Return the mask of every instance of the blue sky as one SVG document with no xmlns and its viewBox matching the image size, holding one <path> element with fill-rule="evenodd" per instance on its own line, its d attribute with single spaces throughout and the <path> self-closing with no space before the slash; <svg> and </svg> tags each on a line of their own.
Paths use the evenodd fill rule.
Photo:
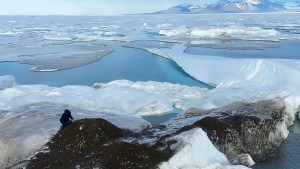
<svg viewBox="0 0 300 169">
<path fill-rule="evenodd" d="M 215 0 L 0 0 L 0 15 L 117 15 L 133 13 L 138 13 L 153 12 L 159 10 L 165 9 L 172 6 L 184 3 L 197 4 L 203 4 L 207 2 L 211 2 Z"/>
</svg>

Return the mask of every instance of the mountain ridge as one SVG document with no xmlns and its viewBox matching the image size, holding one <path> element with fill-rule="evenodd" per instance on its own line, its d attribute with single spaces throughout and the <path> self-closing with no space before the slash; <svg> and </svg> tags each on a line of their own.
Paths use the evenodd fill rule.
<svg viewBox="0 0 300 169">
<path fill-rule="evenodd" d="M 286 10 L 286 8 L 280 3 L 270 2 L 272 1 L 266 0 L 243 0 L 237 1 L 221 0 L 217 2 L 210 4 L 204 6 L 187 4 L 183 4 L 171 7 L 165 10 L 158 11 L 151 14 L 192 14 L 211 13 L 252 13 L 277 12 Z"/>
<path fill-rule="evenodd" d="M 165 10 L 155 12 L 154 14 L 176 14 L 180 13 L 185 14 L 190 14 L 200 12 L 201 8 L 202 9 L 199 5 L 194 5 L 188 4 L 184 3 L 186 4 L 182 4 L 175 6 L 171 7 Z"/>
</svg>

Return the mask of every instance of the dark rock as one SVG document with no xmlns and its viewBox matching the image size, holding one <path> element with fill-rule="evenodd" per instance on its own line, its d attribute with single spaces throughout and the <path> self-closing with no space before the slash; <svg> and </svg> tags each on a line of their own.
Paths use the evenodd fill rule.
<svg viewBox="0 0 300 169">
<path fill-rule="evenodd" d="M 199 116 L 194 115 L 185 117 L 186 118 L 180 117 L 162 125 L 151 128 L 143 132 L 140 137 L 135 140 L 135 142 L 145 142 L 145 140 L 156 140 L 149 143 L 150 145 L 154 145 L 158 149 L 164 149 L 169 151 L 171 146 L 175 143 L 170 142 L 170 138 L 183 132 L 199 127 L 205 131 L 214 145 L 230 159 L 234 158 L 241 154 L 250 154 L 255 161 L 261 161 L 273 155 L 276 149 L 286 137 L 286 133 L 284 133 L 285 125 L 284 117 L 286 113 L 284 103 L 279 99 L 276 100 L 261 101 L 254 103 L 235 103 L 220 109 L 209 112 Z M 145 133 L 147 133 L 147 137 L 145 137 Z"/>
<path fill-rule="evenodd" d="M 206 132 L 212 143 L 234 163 L 247 165 L 251 165 L 251 156 L 255 161 L 260 161 L 272 155 L 276 149 L 286 136 L 284 132 L 285 123 L 284 119 L 285 113 L 285 107 L 281 99 L 275 100 L 261 101 L 254 103 L 235 103 L 217 110 L 209 112 L 200 112 L 197 114 L 195 109 L 185 117 L 178 117 L 160 125 L 145 129 L 141 132 L 137 133 L 133 133 L 120 129 L 103 119 L 85 119 L 77 121 L 58 132 L 47 145 L 46 151 L 37 154 L 29 163 L 27 168 L 75 168 L 76 166 L 82 168 L 93 168 L 93 167 L 109 169 L 146 168 L 156 168 L 158 164 L 171 158 L 178 150 L 174 148 L 177 143 L 176 139 L 171 138 L 175 136 L 189 130 L 200 127 Z"/>
<path fill-rule="evenodd" d="M 109 168 L 112 169 L 116 168 L 121 169 L 147 169 L 156 168 L 158 164 L 169 159 L 170 157 L 161 152 L 149 147 L 144 145 L 140 145 L 132 144 L 124 142 L 116 142 L 106 147 L 100 154 L 100 155 L 101 162 L 105 168 Z"/>
<path fill-rule="evenodd" d="M 280 125 L 284 124 L 285 106 L 279 101 L 262 101 L 255 103 L 235 103 L 218 110 L 211 112 L 211 114 L 216 114 L 216 116 L 210 117 L 206 117 L 198 121 L 191 125 L 182 128 L 176 133 L 180 133 L 200 126 L 205 131 L 206 131 L 210 139 L 219 150 L 225 154 L 230 159 L 235 157 L 240 154 L 250 154 L 255 161 L 261 161 L 273 154 L 275 150 L 285 138 L 284 136 L 273 138 L 272 135 L 276 135 L 279 130 Z"/>
<path fill-rule="evenodd" d="M 77 165 L 90 167 L 95 166 L 99 166 L 99 158 L 98 160 L 99 152 L 104 148 L 103 144 L 104 144 L 117 139 L 129 133 L 118 128 L 105 120 L 101 119 L 85 119 L 76 121 L 58 132 L 51 140 L 47 145 L 48 149 L 47 150 L 36 155 L 31 161 L 26 168 L 75 168 Z"/>
</svg>

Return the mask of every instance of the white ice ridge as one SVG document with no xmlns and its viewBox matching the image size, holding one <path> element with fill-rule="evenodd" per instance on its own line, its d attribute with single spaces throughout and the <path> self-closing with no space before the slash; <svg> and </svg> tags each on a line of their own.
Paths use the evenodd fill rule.
<svg viewBox="0 0 300 169">
<path fill-rule="evenodd" d="M 181 28 L 167 29 L 166 30 L 162 29 L 159 32 L 159 34 L 167 36 L 174 36 L 181 37 L 183 36 L 198 39 L 232 39 L 253 40 L 265 40 L 278 41 L 282 38 L 285 38 L 281 33 L 273 29 L 265 29 L 258 27 L 247 27 L 229 26 L 231 27 L 215 28 L 206 29 L 196 28 L 189 29 L 185 28 Z"/>
<path fill-rule="evenodd" d="M 160 166 L 160 169 L 217 169 L 221 169 L 225 168 L 230 169 L 248 169 L 248 167 L 238 165 L 236 166 L 231 165 L 224 154 L 217 150 L 210 140 L 205 132 L 200 128 L 195 128 L 195 129 L 188 131 L 182 133 L 172 138 L 173 139 L 178 141 L 174 148 L 176 147 L 180 147 L 178 152 L 167 162 L 163 162 Z"/>
<path fill-rule="evenodd" d="M 125 80 L 118 80 L 105 84 L 98 83 L 94 87 L 84 86 L 66 86 L 58 88 L 41 85 L 17 85 L 0 91 L 0 110 L 10 110 L 16 108 L 25 106 L 29 104 L 41 102 L 47 102 L 60 104 L 63 103 L 70 106 L 90 111 L 113 110 L 123 114 L 154 115 L 161 115 L 175 108 L 173 106 L 180 108 L 175 105 L 179 103 L 183 106 L 191 100 L 204 98 L 208 90 L 196 87 L 190 87 L 182 85 L 156 82 L 133 82 Z"/>
</svg>

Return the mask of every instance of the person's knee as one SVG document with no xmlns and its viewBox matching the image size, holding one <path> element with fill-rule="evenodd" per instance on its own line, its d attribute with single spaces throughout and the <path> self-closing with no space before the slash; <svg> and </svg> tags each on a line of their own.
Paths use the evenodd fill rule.
<svg viewBox="0 0 300 169">
<path fill-rule="evenodd" d="M 62 123 L 62 128 L 66 127 L 67 126 L 73 122 L 71 121 L 67 122 Z"/>
</svg>

